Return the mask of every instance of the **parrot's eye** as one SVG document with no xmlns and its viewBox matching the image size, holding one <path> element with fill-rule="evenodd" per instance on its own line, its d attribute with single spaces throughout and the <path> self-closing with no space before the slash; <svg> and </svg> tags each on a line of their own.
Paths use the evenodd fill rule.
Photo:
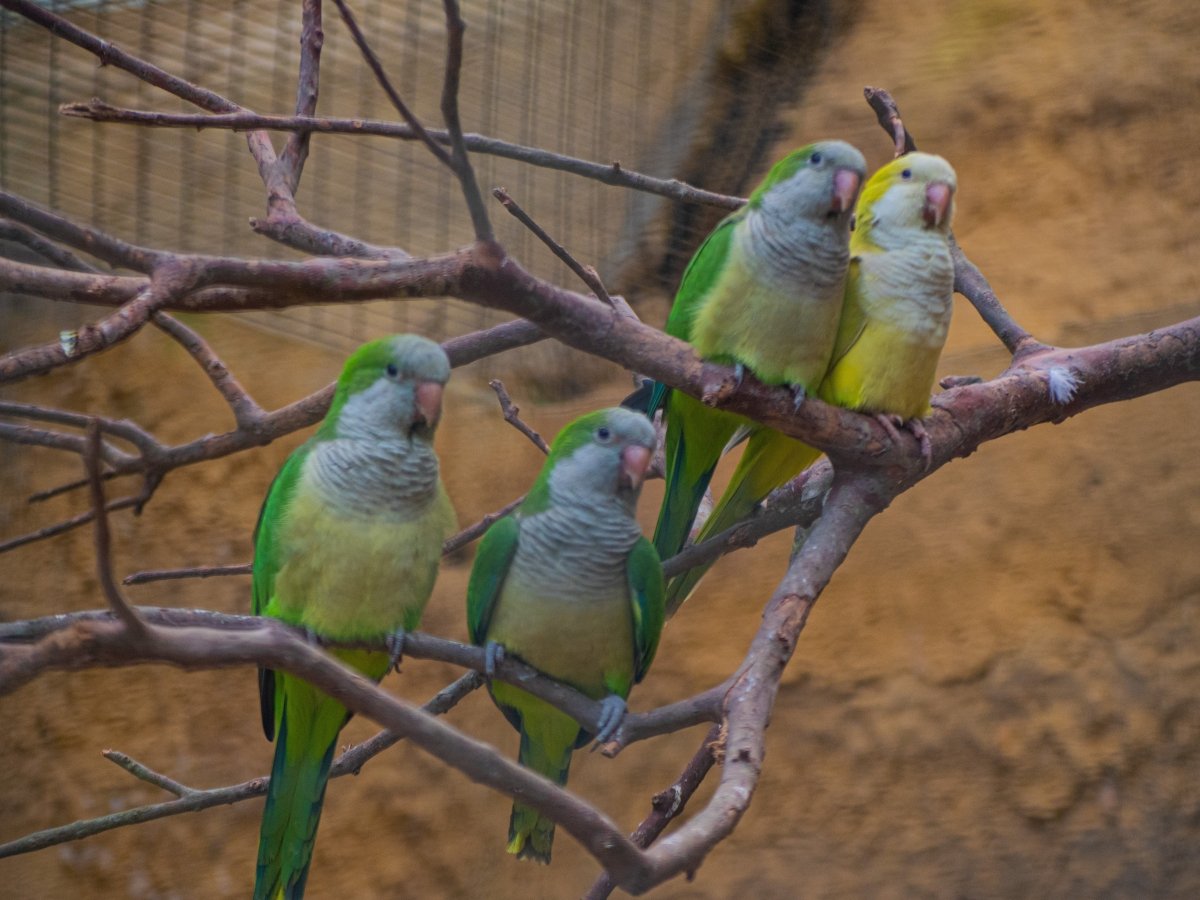
<svg viewBox="0 0 1200 900">
<path fill-rule="evenodd" d="M 393 378 L 398 375 L 398 370 L 395 364 L 389 363 L 386 368 L 386 372 L 388 376 Z"/>
<path fill-rule="evenodd" d="M 823 155 L 819 152 L 815 152 L 811 154 L 809 161 L 811 165 L 819 165 L 823 160 Z"/>
<path fill-rule="evenodd" d="M 602 426 L 596 430 L 595 435 L 600 442 L 607 442 L 611 437 L 611 432 L 609 428 Z"/>
<path fill-rule="evenodd" d="M 911 179 L 913 174 L 911 169 L 904 169 L 901 173 L 902 179 L 909 180 Z"/>
</svg>

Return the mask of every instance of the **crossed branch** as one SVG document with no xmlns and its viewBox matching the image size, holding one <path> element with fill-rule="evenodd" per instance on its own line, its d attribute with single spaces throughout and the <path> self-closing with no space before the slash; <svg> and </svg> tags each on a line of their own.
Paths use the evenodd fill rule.
<svg viewBox="0 0 1200 900">
<path fill-rule="evenodd" d="M 698 358 L 689 346 L 643 323 L 504 194 L 498 198 L 577 272 L 592 293 L 576 293 L 533 277 L 495 240 L 468 151 L 496 153 L 626 187 L 735 209 L 742 200 L 463 132 L 456 106 L 464 27 L 456 2 L 445 0 L 447 47 L 441 106 L 445 130 L 427 129 L 404 103 L 343 0 L 335 0 L 365 59 L 404 120 L 404 125 L 315 118 L 323 29 L 320 0 L 305 0 L 295 116 L 265 117 L 131 55 L 28 0 L 0 0 L 0 5 L 206 112 L 201 117 L 116 109 L 100 101 L 64 106 L 63 114 L 125 124 L 243 129 L 267 194 L 267 217 L 251 222 L 256 233 L 317 256 L 296 263 L 172 253 L 137 246 L 74 222 L 10 194 L 0 194 L 0 234 L 33 250 L 46 264 L 0 263 L 0 288 L 43 298 L 112 306 L 112 314 L 46 345 L 24 348 L 0 359 L 0 383 L 60 370 L 131 338 L 149 322 L 178 342 L 199 363 L 230 409 L 235 429 L 169 447 L 134 423 L 14 403 L 0 404 L 0 415 L 57 427 L 0 422 L 0 438 L 79 454 L 87 477 L 43 492 L 41 497 L 88 487 L 91 507 L 70 521 L 0 544 L 0 552 L 91 521 L 95 529 L 97 570 L 108 610 L 0 625 L 0 693 L 7 693 L 50 670 L 165 663 L 191 669 L 263 665 L 303 677 L 387 730 L 340 757 L 334 773 L 353 772 L 388 745 L 404 738 L 482 784 L 527 803 L 561 824 L 606 870 L 588 896 L 604 897 L 617 885 L 636 893 L 695 868 L 732 831 L 751 802 L 763 764 L 763 735 L 780 683 L 810 611 L 866 524 L 898 495 L 987 440 L 1200 378 L 1200 319 L 1087 348 L 1063 349 L 1039 343 L 1009 316 L 983 276 L 954 244 L 955 283 L 1013 355 L 1010 367 L 992 381 L 958 383 L 941 394 L 926 426 L 933 454 L 928 467 L 913 438 L 897 442 L 876 420 L 810 400 L 795 409 L 790 393 Z M 710 722 L 703 744 L 631 838 L 593 806 L 435 718 L 482 682 L 469 672 L 420 709 L 392 696 L 276 621 L 129 605 L 110 569 L 107 516 L 118 508 L 143 508 L 168 472 L 269 442 L 321 419 L 331 400 L 330 386 L 273 413 L 261 409 L 211 347 L 168 313 L 278 308 L 300 304 L 453 296 L 514 314 L 518 319 L 444 344 L 455 366 L 551 337 L 818 446 L 830 459 L 776 491 L 756 516 L 665 563 L 669 573 L 751 544 L 770 532 L 798 525 L 807 529 L 739 667 L 726 681 L 668 706 L 626 717 L 607 754 L 652 735 Z M 475 243 L 453 252 L 422 258 L 313 225 L 299 213 L 295 195 L 314 134 L 334 131 L 418 139 L 456 176 L 475 229 Z M 192 789 L 121 754 L 108 756 L 132 774 L 175 795 L 176 800 L 35 834 L 0 847 L 0 856 L 33 850 L 124 825 L 256 796 L 265 790 L 265 778 L 213 790 Z M 597 703 L 510 659 L 496 673 L 593 726 Z M 482 670 L 480 649 L 417 633 L 406 643 L 407 654 Z M 916 147 L 887 91 L 868 89 L 867 98 L 899 154 Z M 720 781 L 706 805 L 674 833 L 658 838 L 717 763 Z M 107 501 L 105 484 L 128 474 L 142 478 L 138 493 Z M 450 551 L 476 538 L 509 505 L 447 542 Z M 167 578 L 238 574 L 247 567 L 204 568 L 170 572 Z M 497 392 L 506 417 L 516 426 L 520 418 L 502 386 Z M 277 154 L 269 130 L 289 133 Z M 85 257 L 124 272 L 106 272 Z"/>
</svg>

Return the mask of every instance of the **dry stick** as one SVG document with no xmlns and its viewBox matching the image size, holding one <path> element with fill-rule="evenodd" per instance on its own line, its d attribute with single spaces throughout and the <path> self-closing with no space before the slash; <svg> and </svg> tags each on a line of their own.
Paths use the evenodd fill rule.
<svg viewBox="0 0 1200 900">
<path fill-rule="evenodd" d="M 880 126 L 894 139 L 894 156 L 898 157 L 906 153 L 915 151 L 917 148 L 914 140 L 904 125 L 895 102 L 887 90 L 867 86 L 863 90 L 865 99 L 875 113 Z"/>
<path fill-rule="evenodd" d="M 86 477 L 56 487 L 39 491 L 32 494 L 27 498 L 27 502 L 31 504 L 42 502 L 65 493 L 73 491 L 88 484 L 88 480 Z M 107 469 L 101 476 L 106 481 L 121 477 L 119 473 Z"/>
<path fill-rule="evenodd" d="M 111 608 L 131 632 L 139 634 L 144 633 L 145 625 L 120 592 L 112 573 L 111 562 L 111 541 L 103 485 L 100 475 L 100 458 L 101 432 L 99 422 L 93 421 L 87 430 L 87 450 L 83 457 L 89 481 L 94 519 L 94 536 L 98 578 L 103 592 Z"/>
<path fill-rule="evenodd" d="M 646 848 L 659 836 L 669 823 L 683 812 L 688 801 L 703 781 L 723 750 L 722 728 L 715 723 L 706 734 L 699 748 L 675 782 L 668 788 L 654 795 L 651 802 L 652 811 L 638 826 L 630 837 L 635 846 Z M 607 873 L 602 873 L 584 896 L 582 900 L 606 900 L 617 885 Z"/>
<path fill-rule="evenodd" d="M 0 554 L 13 550 L 40 540 L 51 538 L 91 522 L 94 516 L 94 511 L 90 509 L 73 517 L 43 528 L 0 542 Z M 105 506 L 107 513 L 129 508 L 137 508 L 145 502 L 140 494 L 127 496 L 108 502 Z"/>
<path fill-rule="evenodd" d="M 463 194 L 471 216 L 476 240 L 491 241 L 494 235 L 486 207 L 465 148 L 458 106 L 459 85 L 463 51 L 463 36 L 466 26 L 461 16 L 457 0 L 443 0 L 446 22 L 447 46 L 441 105 L 442 114 L 450 137 L 452 168 L 459 180 Z"/>
<path fill-rule="evenodd" d="M 302 16 L 300 64 L 297 85 L 296 116 L 312 115 L 316 110 L 319 92 L 320 57 L 324 39 L 321 0 L 303 0 Z M 303 168 L 309 152 L 311 132 L 294 132 L 289 137 L 279 157 L 279 162 L 288 185 L 293 194 L 299 185 Z"/>
<path fill-rule="evenodd" d="M 128 586 L 168 580 L 201 579 L 212 577 L 241 576 L 252 574 L 252 563 L 204 566 L 181 568 L 149 570 L 141 571 L 125 576 L 121 583 Z"/>
<path fill-rule="evenodd" d="M 0 422 L 0 438 L 12 443 L 43 447 L 71 452 L 82 456 L 86 448 L 86 443 L 83 436 L 8 422 Z M 105 442 L 101 448 L 101 458 L 111 466 L 116 466 L 124 462 L 136 459 L 134 455 L 128 454 Z M 2 408 L 24 405 L 0 403 L 0 413 L 17 416 L 23 415 L 23 413 Z M 49 413 L 63 413 L 58 410 L 44 410 L 38 406 L 32 408 Z M 80 427 L 87 427 L 86 416 L 77 416 L 85 421 L 78 423 Z M 84 479 L 73 483 L 81 487 L 88 483 Z M 105 477 L 114 477 L 114 471 L 105 471 Z M 68 414 L 74 416 L 79 414 Z"/>
<path fill-rule="evenodd" d="M 0 401 L 0 414 L 86 429 L 94 421 L 98 423 L 102 432 L 128 442 L 143 452 L 151 451 L 156 445 L 154 437 L 131 420 L 116 420 L 31 404 Z M 126 462 L 135 457 L 106 444 L 102 449 L 104 461 L 114 464 Z M 82 453 L 82 444 L 76 452 Z"/>
<path fill-rule="evenodd" d="M 178 342 L 201 367 L 213 385 L 229 406 L 239 427 L 252 430 L 261 425 L 265 412 L 251 397 L 224 363 L 201 336 L 176 319 L 163 312 L 153 314 L 152 320 L 157 327 Z"/>
<path fill-rule="evenodd" d="M 264 775 L 235 785 L 211 789 L 191 789 L 178 800 L 138 807 L 107 815 L 40 831 L 0 845 L 0 858 L 13 856 L 80 839 L 112 829 L 188 812 L 194 812 L 217 806 L 228 805 L 265 794 L 270 778 Z M 349 748 L 334 761 L 330 769 L 330 779 L 358 773 L 365 762 L 405 737 L 395 732 L 383 731 L 364 742 Z M 463 698 L 483 684 L 483 677 L 472 671 L 450 684 L 420 708 L 432 715 L 443 715 Z"/>
<path fill-rule="evenodd" d="M 611 306 L 613 302 L 594 268 L 581 265 L 564 247 L 557 242 L 529 216 L 503 188 L 494 188 L 491 193 L 504 207 L 536 236 L 590 288 L 599 299 Z"/>
<path fill-rule="evenodd" d="M 169 792 L 179 797 L 189 796 L 201 792 L 196 789 L 184 785 L 162 774 L 155 771 L 124 753 L 110 749 L 106 749 L 101 752 L 104 757 L 139 779 Z"/>
<path fill-rule="evenodd" d="M 502 381 L 498 379 L 491 379 L 488 384 L 496 394 L 505 420 L 524 435 L 544 454 L 548 454 L 550 448 L 541 435 L 525 423 L 519 416 L 519 408 L 511 399 Z"/>
<path fill-rule="evenodd" d="M 32 230 L 14 221 L 0 219 L 0 239 L 20 244 L 58 268 L 82 272 L 97 273 L 97 269 L 70 251 L 49 240 Z"/>
<path fill-rule="evenodd" d="M 407 124 L 381 120 L 328 117 L 261 115 L 250 111 L 222 114 L 175 113 L 137 110 L 115 106 L 95 98 L 86 102 L 63 104 L 59 109 L 60 114 L 102 123 L 167 128 L 246 130 L 255 129 L 331 134 L 380 136 L 404 140 L 417 140 L 417 135 Z M 675 179 L 659 179 L 616 164 L 604 164 L 546 150 L 542 148 L 508 142 L 490 136 L 467 132 L 463 134 L 464 145 L 471 152 L 500 157 L 589 179 L 611 186 L 622 187 L 679 201 L 735 210 L 746 204 L 745 198 L 704 190 Z M 425 133 L 441 144 L 450 144 L 448 131 L 429 128 Z"/>
<path fill-rule="evenodd" d="M 416 135 L 439 161 L 452 171 L 456 170 L 449 153 L 434 140 L 404 102 L 391 83 L 380 61 L 367 42 L 353 14 L 343 0 L 334 0 L 342 17 L 362 55 L 384 91 L 393 105 Z"/>
</svg>

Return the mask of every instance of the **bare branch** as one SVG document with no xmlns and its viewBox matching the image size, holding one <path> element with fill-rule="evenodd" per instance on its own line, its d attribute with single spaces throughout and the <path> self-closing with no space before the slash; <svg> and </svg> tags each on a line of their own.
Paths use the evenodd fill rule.
<svg viewBox="0 0 1200 900">
<path fill-rule="evenodd" d="M 917 150 L 915 142 L 903 123 L 896 103 L 887 90 L 867 86 L 863 91 L 866 100 L 876 114 L 880 126 L 893 137 L 894 145 L 894 157 Z"/>
<path fill-rule="evenodd" d="M 265 129 L 294 132 L 317 132 L 325 134 L 368 135 L 416 141 L 419 137 L 407 124 L 379 120 L 324 117 L 262 115 L 248 111 L 218 114 L 184 114 L 136 110 L 114 106 L 97 99 L 88 102 L 64 104 L 58 111 L 63 115 L 88 119 L 96 122 L 150 127 L 195 129 L 216 128 L 231 130 Z M 589 161 L 531 146 L 512 143 L 488 136 L 468 132 L 463 135 L 464 146 L 472 152 L 518 161 L 532 166 L 564 172 L 612 186 L 622 187 L 679 201 L 735 210 L 746 204 L 744 198 L 704 190 L 675 179 L 659 179 L 613 163 L 607 164 Z M 447 131 L 429 128 L 424 132 L 440 144 L 449 145 L 450 137 Z"/>
<path fill-rule="evenodd" d="M 496 394 L 505 420 L 524 435 L 544 454 L 549 454 L 549 446 L 539 433 L 526 424 L 519 416 L 519 408 L 511 399 L 502 381 L 498 379 L 491 379 L 488 384 Z"/>
<path fill-rule="evenodd" d="M 22 245 L 55 267 L 76 271 L 89 272 L 97 272 L 96 268 L 83 260 L 72 252 L 45 238 L 31 229 L 13 221 L 0 218 L 0 241 L 8 241 Z"/>
<path fill-rule="evenodd" d="M 252 574 L 252 563 L 192 567 L 141 571 L 126 576 L 121 582 L 125 585 L 137 585 L 167 580 L 198 579 L 229 576 L 243 576 Z"/>
<path fill-rule="evenodd" d="M 648 847 L 662 832 L 670 822 L 682 814 L 688 801 L 706 777 L 712 766 L 724 752 L 724 742 L 721 725 L 713 725 L 703 739 L 700 746 L 675 783 L 652 798 L 652 812 L 644 819 L 630 836 L 632 843 L 641 848 Z M 582 900 L 606 900 L 617 886 L 609 874 L 603 873 L 584 896 Z"/>
<path fill-rule="evenodd" d="M 303 0 L 302 10 L 301 49 L 295 111 L 298 116 L 311 116 L 316 110 L 319 92 L 320 59 L 324 38 L 322 23 L 322 0 Z M 311 132 L 294 132 L 289 137 L 279 157 L 280 164 L 289 187 L 293 194 L 299 185 L 301 175 L 309 150 Z"/>
<path fill-rule="evenodd" d="M 138 633 L 144 631 L 144 623 L 122 595 L 113 576 L 111 565 L 111 539 L 108 523 L 103 484 L 100 475 L 100 459 L 101 433 L 99 423 L 93 421 L 87 431 L 87 450 L 83 458 L 89 481 L 94 519 L 94 537 L 98 579 L 109 606 L 131 632 Z"/>
<path fill-rule="evenodd" d="M 503 188 L 494 188 L 492 193 L 501 204 L 536 236 L 596 294 L 597 298 L 612 306 L 614 302 L 600 280 L 595 268 L 582 266 L 564 247 L 557 242 L 529 216 Z"/>
<path fill-rule="evenodd" d="M 176 319 L 163 312 L 157 312 L 152 317 L 155 325 L 175 340 L 196 360 L 219 393 L 226 401 L 234 415 L 236 424 L 241 428 L 253 430 L 259 427 L 265 414 L 262 408 L 254 401 L 208 344 L 194 331 Z"/>
<path fill-rule="evenodd" d="M 458 104 L 459 85 L 463 51 L 463 36 L 466 26 L 462 18 L 457 0 L 443 0 L 447 33 L 447 46 L 441 109 L 450 139 L 451 151 L 451 166 L 459 181 L 473 223 L 476 240 L 492 240 L 493 232 L 485 204 L 464 144 Z"/>
<path fill-rule="evenodd" d="M 104 749 L 102 755 L 140 780 L 147 782 L 179 797 L 191 796 L 200 792 L 151 769 L 124 753 L 110 749 Z"/>
<path fill-rule="evenodd" d="M 456 551 L 467 544 L 482 536 L 492 524 L 515 510 L 525 500 L 525 495 L 516 498 L 497 511 L 486 515 L 476 523 L 464 529 L 447 540 L 443 546 L 443 554 L 447 555 Z"/>
<path fill-rule="evenodd" d="M 194 812 L 217 806 L 228 805 L 265 794 L 270 778 L 265 775 L 232 786 L 210 789 L 193 789 L 179 800 L 139 807 L 34 833 L 4 844 L 0 844 L 0 858 L 31 852 L 117 828 L 188 812 Z M 405 737 L 395 732 L 384 731 L 364 742 L 349 748 L 334 761 L 330 769 L 330 778 L 337 778 L 347 774 L 358 774 L 365 762 Z M 481 676 L 473 672 L 463 676 L 445 688 L 420 708 L 431 715 L 442 715 L 484 683 Z"/>
</svg>

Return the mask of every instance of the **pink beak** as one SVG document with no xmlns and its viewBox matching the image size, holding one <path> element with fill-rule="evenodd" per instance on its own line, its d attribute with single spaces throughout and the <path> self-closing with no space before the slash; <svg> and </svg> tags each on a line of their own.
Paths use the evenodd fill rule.
<svg viewBox="0 0 1200 900">
<path fill-rule="evenodd" d="M 952 197 L 950 186 L 943 182 L 931 182 L 926 189 L 926 201 L 922 210 L 923 218 L 928 228 L 937 228 L 947 219 Z"/>
<path fill-rule="evenodd" d="M 857 172 L 847 169 L 839 169 L 835 172 L 833 181 L 834 189 L 830 208 L 832 213 L 840 213 L 853 209 L 860 185 L 860 177 Z"/>
<path fill-rule="evenodd" d="M 640 489 L 652 456 L 652 450 L 640 445 L 632 445 L 623 449 L 621 455 L 621 471 L 619 480 L 620 484 L 634 490 Z"/>
<path fill-rule="evenodd" d="M 417 383 L 415 394 L 415 402 L 417 415 L 431 428 L 436 426 L 440 418 L 444 386 L 437 382 L 427 381 Z"/>
</svg>

